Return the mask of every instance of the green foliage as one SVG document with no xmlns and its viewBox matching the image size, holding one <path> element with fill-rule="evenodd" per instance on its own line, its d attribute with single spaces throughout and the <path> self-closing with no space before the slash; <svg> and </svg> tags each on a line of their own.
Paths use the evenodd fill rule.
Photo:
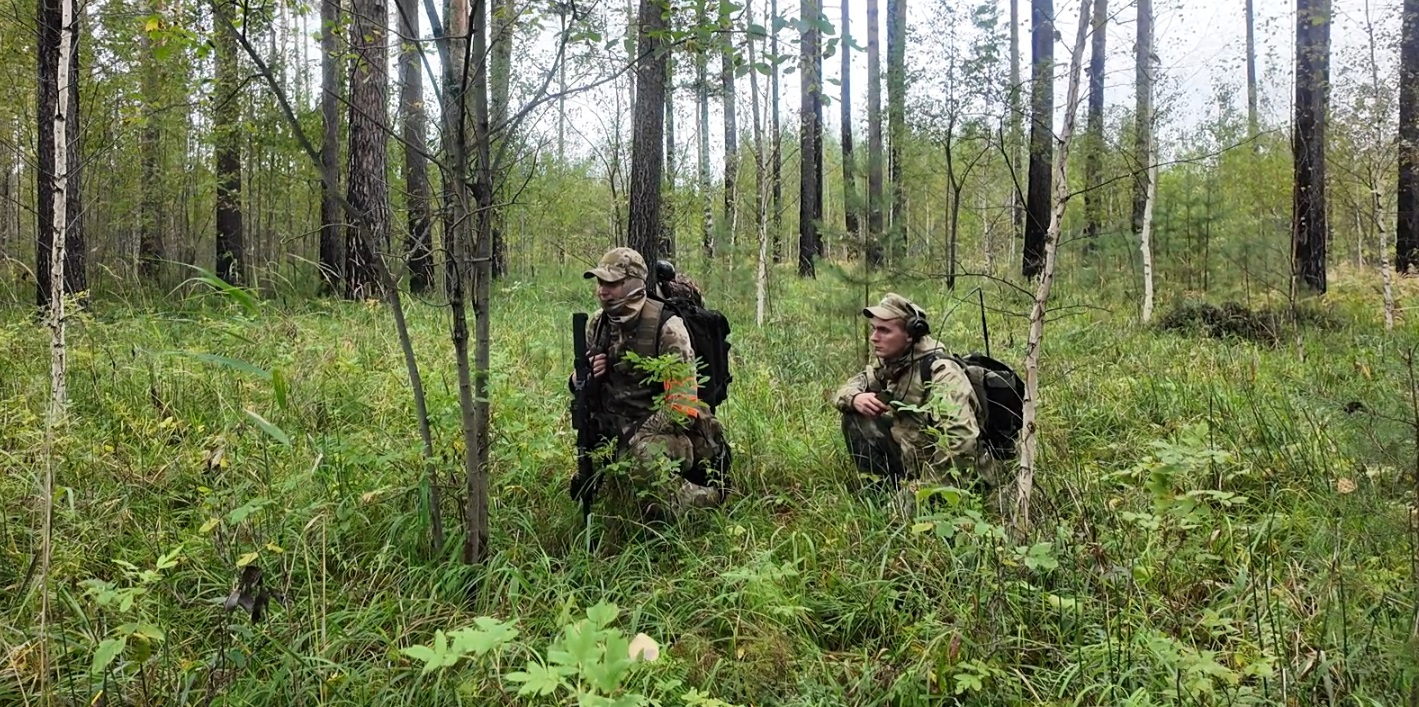
<svg viewBox="0 0 1419 707">
<path fill-rule="evenodd" d="M 859 365 L 861 286 L 794 279 L 790 264 L 774 269 L 767 325 L 753 327 L 753 285 L 739 274 L 676 262 L 735 323 L 736 394 L 717 411 L 736 450 L 736 493 L 729 504 L 617 546 L 596 542 L 602 518 L 585 523 L 565 488 L 573 454 L 566 393 L 570 346 L 564 314 L 591 301 L 578 265 L 494 287 L 489 559 L 476 569 L 430 553 L 423 465 L 398 347 L 382 308 L 354 303 L 260 301 L 255 313 L 225 295 L 193 297 L 159 313 L 104 301 L 71 329 L 72 422 L 56 444 L 55 548 L 46 634 L 38 626 L 39 587 L 26 583 L 48 369 L 46 334 L 17 309 L 0 316 L 0 644 L 0 704 L 38 695 L 37 644 L 47 642 L 55 699 L 246 704 L 571 704 L 580 697 L 660 704 L 929 704 L 951 699 L 992 704 L 1260 704 L 1325 702 L 1328 688 L 1362 704 L 1402 702 L 1419 671 L 1413 652 L 1409 527 L 1413 438 L 1401 351 L 1416 343 L 1411 331 L 1383 337 L 1369 281 L 1341 279 L 1333 290 L 1329 329 L 1305 327 L 1271 347 L 1138 326 L 1122 286 L 1095 286 L 1088 272 L 1063 273 L 1043 364 L 1035 534 L 1011 538 L 994 494 L 961 485 L 923 488 L 905 519 L 887 494 L 861 487 L 839 441 L 836 414 L 824 400 Z M 414 302 L 408 315 L 425 374 L 451 547 L 457 548 L 461 433 L 444 309 Z M 978 314 L 930 281 L 900 279 L 885 284 L 933 312 L 934 333 L 954 351 L 981 348 Z M 1013 364 L 1022 358 L 1024 295 L 986 284 L 992 354 Z M 261 621 L 220 607 L 243 570 L 257 566 L 273 596 Z M 628 662 L 637 634 L 656 638 L 658 659 Z M 644 361 L 661 379 L 687 375 L 687 367 Z M 284 433 L 283 444 L 248 411 Z"/>
</svg>

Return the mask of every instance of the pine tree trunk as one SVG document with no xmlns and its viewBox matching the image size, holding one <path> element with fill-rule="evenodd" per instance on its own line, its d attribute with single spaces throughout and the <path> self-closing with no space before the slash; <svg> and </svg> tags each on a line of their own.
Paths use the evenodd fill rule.
<svg viewBox="0 0 1419 707">
<path fill-rule="evenodd" d="M 397 0 L 401 43 L 400 61 L 401 85 L 401 109 L 403 114 L 404 164 L 405 187 L 407 195 L 408 238 L 406 248 L 410 273 L 410 291 L 416 294 L 426 293 L 433 287 L 434 269 L 429 179 L 426 160 L 422 149 L 426 142 L 426 118 L 423 99 L 422 70 L 418 45 L 420 34 L 419 6 L 416 0 Z"/>
<path fill-rule="evenodd" d="M 215 35 L 216 74 L 215 111 L 213 122 L 216 169 L 216 276 L 229 283 L 238 284 L 244 282 L 245 258 L 245 238 L 242 208 L 242 148 L 241 111 L 243 103 L 237 41 L 232 32 L 219 23 Z M 233 0 L 212 0 L 213 13 L 228 22 L 235 23 Z"/>
<path fill-rule="evenodd" d="M 667 59 L 662 37 L 667 28 L 664 0 L 640 0 L 636 72 L 637 95 L 631 161 L 628 245 L 642 254 L 648 264 L 659 258 L 658 247 L 661 230 L 661 200 L 663 153 L 664 91 L 667 73 Z M 647 282 L 648 289 L 654 286 L 654 282 Z"/>
<path fill-rule="evenodd" d="M 142 55 L 142 89 L 145 117 L 140 139 L 140 160 L 142 167 L 142 198 L 137 259 L 137 272 L 142 281 L 156 285 L 163 253 L 161 228 L 162 150 L 160 129 L 162 118 L 159 112 L 160 94 L 163 78 L 163 68 L 154 54 L 149 32 L 143 31 L 138 33 Z"/>
<path fill-rule="evenodd" d="M 805 27 L 801 32 L 800 79 L 800 174 L 798 274 L 803 277 L 815 277 L 815 259 L 820 250 L 818 224 L 822 216 L 821 193 L 821 133 L 822 129 L 821 106 L 818 95 L 821 90 L 821 60 L 820 37 L 817 23 L 821 16 L 820 0 L 802 0 L 801 11 Z"/>
<path fill-rule="evenodd" d="M 665 181 L 662 202 L 662 224 L 661 241 L 658 249 L 662 257 L 672 260 L 676 257 L 676 205 L 674 193 L 678 183 L 675 124 L 675 103 L 674 99 L 675 71 L 674 56 L 673 52 L 667 52 L 666 67 L 664 125 L 665 131 L 664 163 Z"/>
<path fill-rule="evenodd" d="M 1419 269 L 1419 0 L 1403 0 L 1399 93 L 1399 138 L 1397 148 L 1398 170 L 1395 270 L 1405 275 Z"/>
<path fill-rule="evenodd" d="M 888 8 L 887 33 L 887 61 L 889 154 L 888 159 L 889 179 L 892 185 L 889 228 L 893 252 L 899 255 L 904 254 L 908 236 L 906 200 L 907 194 L 903 171 L 906 144 L 905 105 L 906 78 L 905 59 L 905 44 L 907 0 L 887 0 Z"/>
<path fill-rule="evenodd" d="M 1092 46 L 1089 70 L 1089 93 L 1087 126 L 1088 140 L 1085 170 L 1086 176 L 1085 208 L 1086 214 L 1086 251 L 1093 251 L 1097 246 L 1097 240 L 1103 218 L 1103 207 L 1104 195 L 1101 189 L 1103 152 L 1105 148 L 1103 130 L 1104 78 L 1106 51 L 1106 28 L 1108 13 L 1108 0 L 1094 0 L 1092 28 Z"/>
<path fill-rule="evenodd" d="M 866 262 L 871 267 L 879 267 L 882 263 L 883 215 L 882 211 L 883 191 L 883 138 L 881 114 L 881 83 L 878 0 L 867 0 L 868 39 L 867 44 L 868 67 L 867 80 L 869 146 L 868 165 L 868 202 L 867 209 L 868 229 L 866 251 Z"/>
<path fill-rule="evenodd" d="M 1022 276 L 1029 278 L 1038 277 L 1044 265 L 1052 186 L 1053 120 L 1054 105 L 1053 92 L 1053 52 L 1055 28 L 1053 21 L 1053 0 L 1032 0 L 1032 70 L 1030 151 L 1026 205 L 1025 244 L 1022 253 Z M 1139 0 L 1141 5 L 1149 0 Z"/>
<path fill-rule="evenodd" d="M 1326 248 L 1329 232 L 1326 214 L 1325 125 L 1328 106 L 1331 0 L 1298 0 L 1297 8 L 1295 121 L 1293 139 L 1293 154 L 1295 178 L 1293 197 L 1293 280 L 1316 293 L 1326 292 Z"/>
<path fill-rule="evenodd" d="M 328 179 L 321 184 L 321 224 L 318 259 L 324 292 L 333 293 L 339 290 L 343 283 L 345 253 L 341 233 L 342 219 L 339 202 L 339 141 L 340 125 L 339 112 L 341 84 L 339 76 L 337 35 L 339 31 L 341 0 L 321 0 L 321 45 L 322 91 L 321 96 L 322 132 L 321 162 Z"/>
<path fill-rule="evenodd" d="M 733 25 L 729 3 L 720 1 L 720 27 L 723 34 L 721 49 L 721 76 L 724 126 L 724 227 L 732 250 L 737 241 L 737 189 L 738 167 L 737 125 L 734 66 Z"/>
<path fill-rule="evenodd" d="M 387 140 L 385 118 L 388 72 L 385 51 L 385 26 L 377 19 L 387 17 L 385 0 L 355 0 L 353 7 L 352 50 L 353 58 L 350 77 L 350 128 L 348 201 L 362 214 L 360 220 L 351 225 L 347 239 L 346 296 L 352 299 L 380 298 L 375 261 L 381 254 L 372 249 L 386 248 L 389 242 L 390 211 L 386 167 Z"/>
<path fill-rule="evenodd" d="M 445 174 L 442 180 L 444 198 L 443 239 L 446 256 L 444 279 L 446 291 L 451 299 L 465 300 L 465 282 L 469 275 L 467 260 L 471 254 L 473 227 L 469 220 L 472 206 L 467 183 L 470 173 L 468 150 L 468 126 L 464 61 L 468 49 L 469 15 L 468 0 L 446 0 L 444 16 L 450 19 L 441 28 L 447 38 L 444 82 L 444 147 L 451 157 L 453 175 Z M 460 319 L 455 312 L 455 322 Z"/>
<path fill-rule="evenodd" d="M 847 30 L 850 26 L 850 0 L 841 0 L 841 25 L 845 39 L 838 49 L 841 59 L 841 67 L 840 128 L 841 138 L 845 228 L 849 239 L 860 236 L 859 207 L 856 189 L 853 138 L 853 118 L 851 108 L 851 51 L 847 39 Z"/>
</svg>

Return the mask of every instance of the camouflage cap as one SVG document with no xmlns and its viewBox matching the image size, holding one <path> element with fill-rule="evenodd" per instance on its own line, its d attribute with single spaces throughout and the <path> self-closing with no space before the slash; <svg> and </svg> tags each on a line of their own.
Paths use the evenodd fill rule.
<svg viewBox="0 0 1419 707">
<path fill-rule="evenodd" d="M 618 282 L 626 278 L 647 279 L 648 272 L 646 264 L 643 258 L 636 250 L 626 247 L 618 247 L 612 249 L 602 256 L 596 267 L 584 272 L 583 276 L 586 280 L 594 277 L 609 282 Z"/>
<path fill-rule="evenodd" d="M 925 317 L 925 311 L 906 298 L 894 293 L 889 292 L 882 299 L 878 305 L 862 309 L 863 317 L 888 320 L 893 319 L 910 319 L 915 316 Z"/>
</svg>

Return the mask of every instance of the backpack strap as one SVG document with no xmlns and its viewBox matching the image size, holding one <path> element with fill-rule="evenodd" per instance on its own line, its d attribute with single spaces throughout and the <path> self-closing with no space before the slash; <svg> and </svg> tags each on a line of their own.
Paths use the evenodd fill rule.
<svg viewBox="0 0 1419 707">
<path fill-rule="evenodd" d="M 924 389 L 929 387 L 932 381 L 932 367 L 934 363 L 941 355 L 935 351 L 931 351 L 919 359 L 918 363 L 921 380 Z"/>
<path fill-rule="evenodd" d="M 961 356 L 953 354 L 940 354 L 933 351 L 922 358 L 920 365 L 922 383 L 925 388 L 931 381 L 931 365 L 939 358 L 946 358 L 954 362 L 961 367 L 971 385 L 978 404 L 977 422 L 983 433 L 988 423 L 989 409 L 987 402 L 985 382 L 982 373 L 972 371 L 971 367 Z"/>
<path fill-rule="evenodd" d="M 651 298 L 647 298 L 641 312 L 636 331 L 633 345 L 638 354 L 652 357 L 660 355 L 660 331 L 668 313 L 662 302 Z"/>
<path fill-rule="evenodd" d="M 972 386 L 978 405 L 977 422 L 983 436 L 989 424 L 990 407 L 985 377 L 986 370 L 978 366 L 974 367 L 959 355 L 951 355 L 952 359 L 961 366 Z"/>
</svg>

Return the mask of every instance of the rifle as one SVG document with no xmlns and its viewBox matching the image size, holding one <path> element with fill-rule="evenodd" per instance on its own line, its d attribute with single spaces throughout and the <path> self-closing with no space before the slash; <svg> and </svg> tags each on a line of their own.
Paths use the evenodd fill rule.
<svg viewBox="0 0 1419 707">
<path fill-rule="evenodd" d="M 571 482 L 569 491 L 572 498 L 580 502 L 584 518 L 589 515 L 599 478 L 592 460 L 592 454 L 602 441 L 602 435 L 594 415 L 600 395 L 600 379 L 593 377 L 585 332 L 589 314 L 576 311 L 573 315 L 573 337 L 575 378 L 572 414 L 572 425 L 577 431 L 577 471 Z"/>
</svg>

